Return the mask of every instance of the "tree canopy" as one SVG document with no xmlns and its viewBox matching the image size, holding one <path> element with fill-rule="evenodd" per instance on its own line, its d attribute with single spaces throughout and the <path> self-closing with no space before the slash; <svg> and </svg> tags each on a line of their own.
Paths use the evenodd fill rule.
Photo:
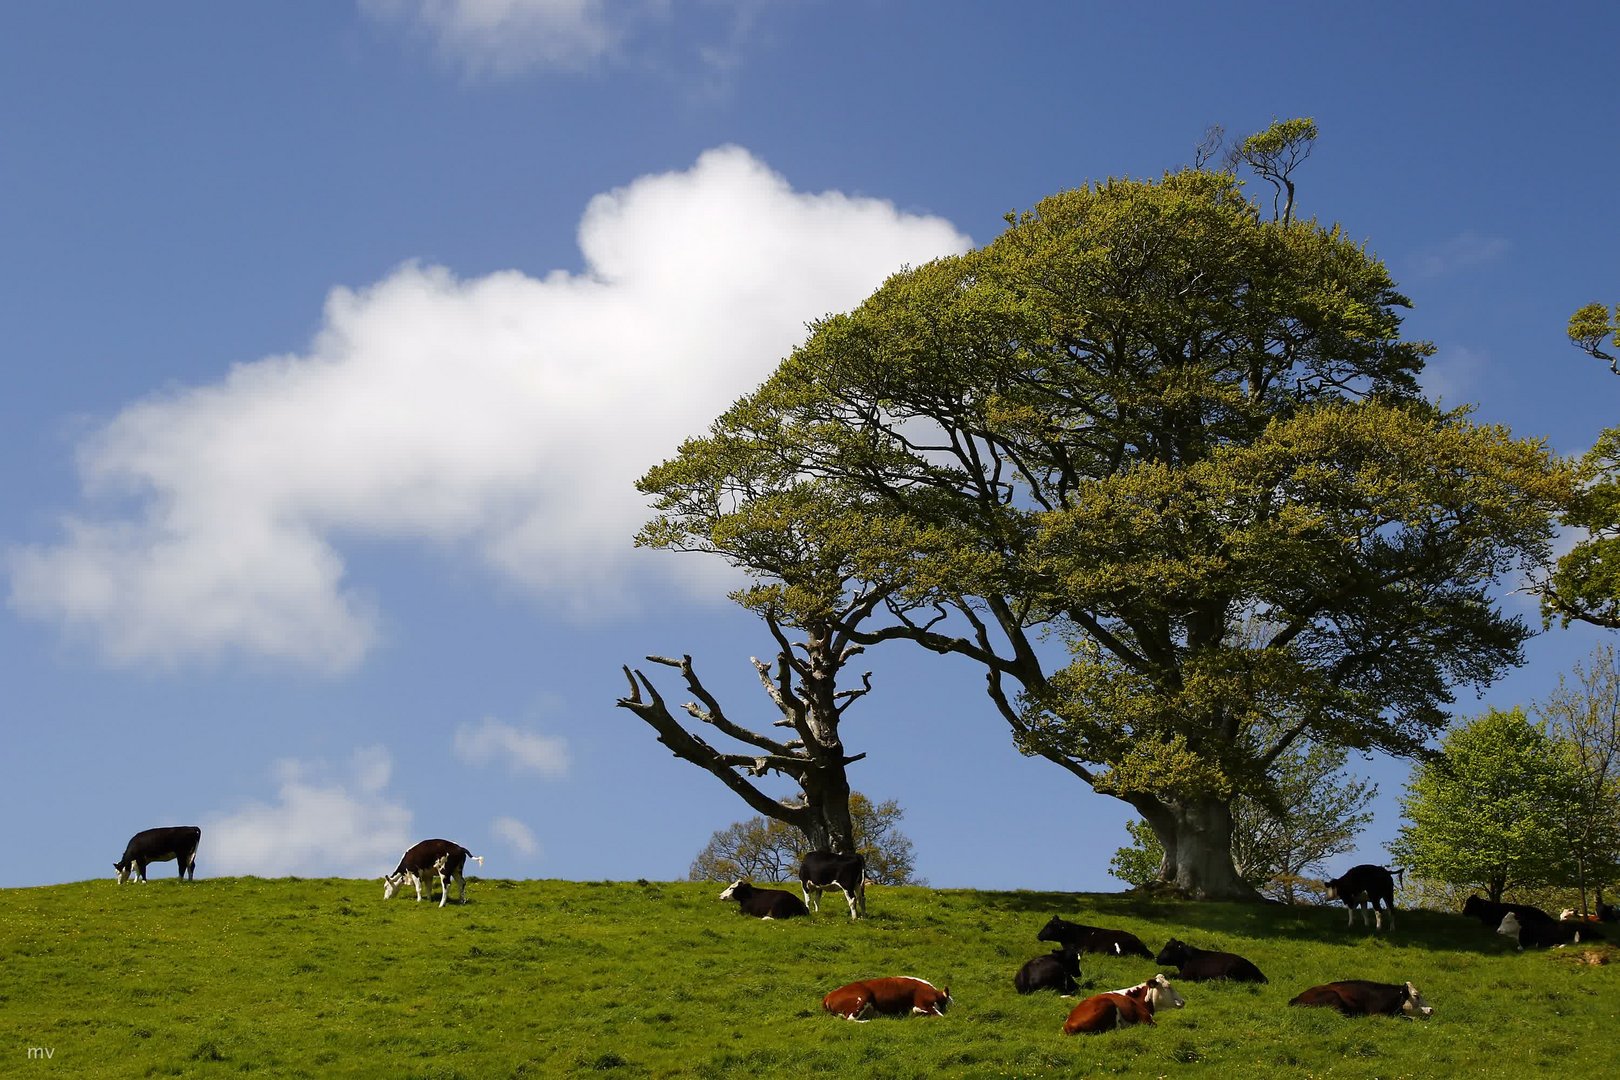
<svg viewBox="0 0 1620 1080">
<path fill-rule="evenodd" d="M 666 544 L 722 551 L 784 535 L 834 537 L 848 557 L 841 571 L 880 600 L 852 641 L 904 640 L 981 664 L 990 701 L 1024 752 L 1041 755 L 1142 813 L 1166 849 L 1165 876 L 1191 895 L 1252 895 L 1231 863 L 1231 798 L 1244 791 L 1268 797 L 1268 766 L 1302 737 L 1331 746 L 1413 753 L 1444 724 L 1455 684 L 1486 684 L 1517 661 L 1529 628 L 1498 611 L 1491 592 L 1500 575 L 1546 557 L 1551 515 L 1567 494 L 1569 477 L 1540 444 L 1423 401 L 1415 378 L 1432 347 L 1401 337 L 1399 310 L 1408 305 L 1380 261 L 1336 226 L 1263 216 L 1232 174 L 1189 168 L 1152 181 L 1114 179 L 1046 197 L 986 247 L 896 273 L 856 310 L 823 318 L 769 379 L 642 481 L 661 513 L 649 532 Z"/>
<path fill-rule="evenodd" d="M 1575 781 L 1568 759 L 1541 728 L 1531 723 L 1521 709 L 1492 710 L 1450 731 L 1441 742 L 1440 756 L 1414 768 L 1402 806 L 1407 821 L 1391 846 L 1392 856 L 1416 876 L 1458 886 L 1483 888 L 1494 902 L 1510 889 L 1564 883 L 1568 873 L 1567 847 L 1560 841 L 1575 809 L 1572 799 Z"/>
</svg>

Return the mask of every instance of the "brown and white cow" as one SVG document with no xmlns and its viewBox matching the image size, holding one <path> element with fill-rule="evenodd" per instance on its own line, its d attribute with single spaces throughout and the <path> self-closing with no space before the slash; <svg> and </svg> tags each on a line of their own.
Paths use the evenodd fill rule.
<svg viewBox="0 0 1620 1080">
<path fill-rule="evenodd" d="M 1094 1034 L 1140 1023 L 1153 1024 L 1156 1010 L 1167 1007 L 1183 1007 L 1185 1003 L 1163 974 L 1156 974 L 1152 979 L 1134 986 L 1092 996 L 1082 1000 L 1071 1011 L 1061 1030 L 1066 1035 L 1081 1033 Z"/>
<path fill-rule="evenodd" d="M 1354 914 L 1359 907 L 1363 917 L 1363 926 L 1367 925 L 1367 907 L 1374 911 L 1377 929 L 1384 929 L 1384 908 L 1389 912 L 1389 929 L 1393 930 L 1395 878 L 1404 875 L 1404 869 L 1393 870 L 1379 865 L 1363 864 L 1351 868 L 1338 878 L 1323 881 L 1327 900 L 1341 900 L 1347 907 L 1347 926 L 1353 925 Z"/>
<path fill-rule="evenodd" d="M 942 990 L 923 979 L 908 977 L 880 977 L 851 983 L 830 992 L 823 999 L 823 1009 L 851 1021 L 864 1022 L 872 1014 L 900 1016 L 913 1015 L 930 1015 L 941 1016 L 952 1003 L 948 987 Z"/>
<path fill-rule="evenodd" d="M 484 860 L 482 856 L 473 856 L 465 847 L 443 839 L 432 839 L 420 842 L 407 850 L 394 871 L 383 878 L 385 886 L 384 900 L 391 899 L 408 880 L 415 887 L 417 901 L 422 900 L 422 881 L 430 875 L 438 878 L 441 898 L 438 906 L 442 908 L 448 899 L 448 885 L 452 879 L 459 883 L 458 903 L 465 903 L 465 886 L 464 867 L 468 859 L 478 862 L 481 867 Z M 428 884 L 429 900 L 432 894 L 432 885 Z"/>
<path fill-rule="evenodd" d="M 1344 980 L 1309 988 L 1289 1001 L 1291 1006 L 1322 1006 L 1335 1008 L 1345 1016 L 1376 1015 L 1404 1016 L 1408 1018 L 1429 1017 L 1433 1011 L 1412 983 L 1390 984 L 1361 980 Z"/>
</svg>

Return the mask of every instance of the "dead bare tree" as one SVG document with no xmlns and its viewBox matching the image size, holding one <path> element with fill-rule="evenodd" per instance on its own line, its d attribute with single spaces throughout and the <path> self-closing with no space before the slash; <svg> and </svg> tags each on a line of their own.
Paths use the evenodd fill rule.
<svg viewBox="0 0 1620 1080">
<path fill-rule="evenodd" d="M 779 647 L 774 664 L 751 658 L 762 687 L 780 716 L 769 726 L 789 730 L 791 737 L 781 737 L 734 722 L 696 674 L 690 657 L 647 656 L 648 661 L 678 670 L 694 699 L 679 707 L 690 717 L 748 749 L 732 753 L 715 747 L 679 720 L 650 678 L 640 670 L 624 666 L 630 694 L 617 700 L 617 706 L 635 713 L 658 733 L 658 739 L 679 758 L 700 766 L 723 782 L 757 812 L 796 827 L 808 837 L 813 849 L 849 853 L 857 852 L 846 768 L 866 754 L 847 755 L 838 729 L 846 711 L 871 689 L 871 672 L 863 673 L 861 688 L 838 691 L 837 679 L 844 666 L 864 649 L 850 640 L 849 630 L 870 612 L 877 600 L 863 600 L 834 617 L 816 621 L 794 642 L 778 617 L 768 612 L 763 617 Z M 801 789 L 796 797 L 774 798 L 754 782 L 774 772 L 792 779 Z"/>
</svg>

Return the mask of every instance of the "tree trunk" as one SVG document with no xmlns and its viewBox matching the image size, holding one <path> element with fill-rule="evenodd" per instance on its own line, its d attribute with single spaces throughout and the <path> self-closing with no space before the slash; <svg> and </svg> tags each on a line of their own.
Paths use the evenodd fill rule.
<svg viewBox="0 0 1620 1080">
<path fill-rule="evenodd" d="M 1153 829 L 1164 851 L 1159 879 L 1181 894 L 1196 899 L 1255 900 L 1260 895 L 1237 874 L 1232 855 L 1232 816 L 1229 802 L 1215 799 L 1202 799 L 1183 802 L 1165 802 L 1152 797 L 1138 796 L 1126 799 L 1138 810 Z"/>
<path fill-rule="evenodd" d="M 830 851 L 841 854 L 853 854 L 857 852 L 853 820 L 849 810 L 851 788 L 842 765 L 835 769 L 817 770 L 805 776 L 801 785 L 805 792 L 808 812 L 803 823 L 796 822 L 808 838 L 811 850 Z"/>
</svg>

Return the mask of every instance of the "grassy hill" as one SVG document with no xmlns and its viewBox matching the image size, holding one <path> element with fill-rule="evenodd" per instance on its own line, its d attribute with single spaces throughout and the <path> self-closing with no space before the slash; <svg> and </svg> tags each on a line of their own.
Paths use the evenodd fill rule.
<svg viewBox="0 0 1620 1080">
<path fill-rule="evenodd" d="M 1345 929 L 1343 909 L 1184 904 L 1106 895 L 871 888 L 871 919 L 852 926 L 833 900 L 809 921 L 761 922 L 744 918 L 708 884 L 473 880 L 467 906 L 439 909 L 406 896 L 384 903 L 379 881 L 212 879 L 181 885 L 165 877 L 143 887 L 100 881 L 0 892 L 0 1062 L 5 1076 L 502 1078 L 567 1075 L 856 1077 L 1088 1075 L 1250 1077 L 1614 1076 L 1620 1057 L 1620 955 L 1608 949 L 1515 954 L 1509 942 L 1458 916 L 1404 912 L 1393 936 Z M 1058 1033 L 1072 1001 L 1013 992 L 1010 978 L 1024 960 L 1048 950 L 1034 935 L 1051 914 L 1132 930 L 1156 950 L 1170 936 L 1247 955 L 1273 980 L 1266 986 L 1177 983 L 1188 1007 L 1161 1015 L 1157 1026 L 1075 1038 Z M 904 973 L 949 986 L 957 1004 L 949 1016 L 850 1024 L 821 1012 L 820 996 L 847 980 Z M 1288 998 L 1312 983 L 1352 977 L 1416 982 L 1436 1011 L 1426 1023 L 1286 1007 Z M 1157 969 L 1144 959 L 1082 958 L 1087 993 L 1139 982 Z M 1582 962 L 1581 953 L 1617 961 L 1600 966 Z"/>
</svg>

